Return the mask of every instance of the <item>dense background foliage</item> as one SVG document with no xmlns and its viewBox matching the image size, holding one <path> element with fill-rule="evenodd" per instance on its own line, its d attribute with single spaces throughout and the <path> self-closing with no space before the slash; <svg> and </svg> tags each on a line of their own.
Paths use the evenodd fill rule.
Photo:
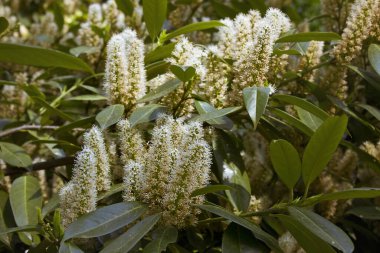
<svg viewBox="0 0 380 253">
<path fill-rule="evenodd" d="M 78 1 L 0 0 L 0 211 L 0 252 L 11 252 L 317 252 L 378 252 L 380 245 L 380 174 L 380 103 L 380 1 L 376 0 L 141 0 Z"/>
</svg>

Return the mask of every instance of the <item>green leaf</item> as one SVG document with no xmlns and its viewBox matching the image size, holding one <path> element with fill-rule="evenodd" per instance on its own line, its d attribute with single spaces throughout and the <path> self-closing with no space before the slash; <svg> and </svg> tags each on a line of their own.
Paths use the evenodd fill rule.
<svg viewBox="0 0 380 253">
<path fill-rule="evenodd" d="M 349 214 L 354 215 L 362 219 L 371 220 L 380 220 L 380 207 L 376 206 L 357 206 L 359 207 L 355 207 L 349 210 L 345 213 L 346 215 Z"/>
<path fill-rule="evenodd" d="M 59 134 L 65 132 L 67 132 L 77 127 L 83 127 L 87 125 L 91 124 L 94 122 L 95 118 L 96 117 L 92 116 L 90 117 L 84 118 L 73 122 L 65 125 L 60 126 L 59 128 L 54 131 L 55 134 Z"/>
<path fill-rule="evenodd" d="M 146 206 L 137 202 L 131 202 L 125 203 L 123 202 L 99 208 L 93 212 L 84 215 L 80 217 L 75 221 L 68 226 L 63 237 L 62 241 L 66 241 L 72 238 L 87 238 L 96 237 L 108 234 L 131 223 L 141 216 L 146 210 Z"/>
<path fill-rule="evenodd" d="M 235 189 L 230 186 L 226 185 L 208 185 L 208 186 L 195 190 L 191 193 L 191 197 L 194 197 L 200 195 L 204 195 L 210 193 L 212 193 L 220 191 L 231 191 Z"/>
<path fill-rule="evenodd" d="M 328 244 L 310 232 L 310 230 L 294 218 L 290 216 L 278 214 L 279 215 L 275 215 L 280 221 L 289 231 L 295 238 L 301 247 L 308 253 L 336 253 L 334 249 Z"/>
<path fill-rule="evenodd" d="M 5 142 L 0 142 L 0 158 L 5 162 L 13 166 L 18 167 L 25 168 L 31 165 L 32 161 L 31 157 L 27 154 L 23 148 L 14 144 Z"/>
<path fill-rule="evenodd" d="M 38 225 L 24 225 L 26 226 L 21 226 L 10 228 L 7 229 L 7 230 L 0 232 L 0 235 L 3 235 L 17 232 L 36 231 L 40 231 L 41 229 L 42 228 Z"/>
<path fill-rule="evenodd" d="M 367 104 L 359 104 L 357 105 L 365 109 L 373 116 L 378 120 L 380 121 L 380 110 L 374 107 Z"/>
<path fill-rule="evenodd" d="M 270 88 L 268 87 L 258 87 L 254 86 L 256 87 L 249 87 L 244 89 L 243 91 L 243 95 L 245 106 L 252 120 L 254 125 L 254 129 L 256 129 L 258 123 L 261 117 L 265 110 L 268 100 L 270 92 Z"/>
<path fill-rule="evenodd" d="M 287 124 L 296 128 L 308 136 L 310 136 L 313 134 L 313 130 L 311 129 L 305 124 L 298 119 L 286 112 L 282 110 L 276 108 L 272 108 L 271 111 L 273 114 L 283 119 Z"/>
<path fill-rule="evenodd" d="M 109 190 L 98 195 L 98 201 L 99 201 L 108 197 L 119 192 L 123 191 L 126 187 L 127 186 L 123 183 L 119 183 L 112 186 Z"/>
<path fill-rule="evenodd" d="M 364 79 L 373 87 L 379 91 L 380 91 L 380 76 L 375 73 L 367 71 L 356 66 L 350 65 L 348 65 L 346 66 L 355 72 Z"/>
<path fill-rule="evenodd" d="M 63 119 L 70 121 L 74 121 L 74 119 L 72 117 L 58 109 L 54 107 L 47 102 L 41 98 L 40 97 L 36 97 L 32 96 L 31 98 L 38 104 L 43 107 L 47 109 L 51 114 L 56 115 L 62 118 Z"/>
<path fill-rule="evenodd" d="M 9 196 L 7 192 L 1 190 L 0 193 L 0 233 L 1 233 L 7 230 L 8 228 L 7 223 L 9 222 L 6 220 L 10 218 L 6 215 L 8 214 L 7 212 L 9 200 Z M 0 241 L 4 243 L 5 245 L 10 246 L 10 241 L 8 235 L 1 234 L 3 235 L 0 235 Z"/>
<path fill-rule="evenodd" d="M 313 205 L 322 201 L 337 200 L 345 199 L 366 198 L 372 198 L 379 197 L 380 195 L 380 188 L 370 188 L 364 187 L 362 188 L 356 188 L 348 190 L 341 191 L 324 194 L 311 197 L 307 199 L 302 203 L 305 205 Z"/>
<path fill-rule="evenodd" d="M 162 85 L 151 91 L 142 98 L 137 101 L 139 103 L 143 103 L 148 102 L 153 100 L 158 99 L 168 94 L 173 91 L 179 87 L 181 83 L 180 80 L 176 79 L 172 79 Z"/>
<path fill-rule="evenodd" d="M 303 55 L 300 52 L 294 49 L 287 49 L 283 50 L 279 49 L 274 49 L 273 54 L 276 55 L 280 56 L 283 55 Z"/>
<path fill-rule="evenodd" d="M 81 95 L 73 97 L 68 98 L 68 100 L 81 101 L 92 101 L 107 100 L 107 97 L 101 95 L 93 94 L 84 94 L 86 95 Z"/>
<path fill-rule="evenodd" d="M 60 203 L 60 199 L 58 194 L 54 194 L 50 199 L 44 206 L 42 209 L 42 217 L 44 217 L 48 214 L 53 211 L 58 207 Z"/>
<path fill-rule="evenodd" d="M 177 240 L 178 235 L 178 231 L 175 227 L 171 226 L 166 226 L 156 229 L 152 234 L 152 238 L 153 240 L 144 248 L 143 253 L 160 253 L 163 251 L 165 251 L 167 246 L 171 243 L 175 243 Z"/>
<path fill-rule="evenodd" d="M 163 60 L 162 61 L 158 61 L 153 63 L 146 66 L 147 79 L 149 80 L 161 74 L 163 74 L 167 72 L 170 65 L 169 63 Z"/>
<path fill-rule="evenodd" d="M 170 57 L 173 50 L 174 50 L 175 44 L 176 43 L 169 43 L 169 44 L 157 47 L 152 51 L 146 54 L 144 60 L 146 65 L 147 64 L 152 63 L 157 61 L 160 60 Z"/>
<path fill-rule="evenodd" d="M 372 66 L 379 76 L 380 74 L 380 46 L 376 44 L 372 44 L 369 46 L 368 53 L 369 60 Z"/>
<path fill-rule="evenodd" d="M 233 125 L 233 122 L 228 117 L 224 116 L 217 118 L 206 121 L 209 124 L 221 129 L 228 130 L 232 129 Z M 200 101 L 196 100 L 195 102 L 195 106 L 199 114 L 205 114 L 211 112 L 215 112 L 218 110 L 208 103 L 203 101 Z"/>
<path fill-rule="evenodd" d="M 69 50 L 70 54 L 74 55 L 76 57 L 80 56 L 82 54 L 91 54 L 99 52 L 101 50 L 97 47 L 85 46 L 80 46 L 78 47 L 72 48 Z"/>
<path fill-rule="evenodd" d="M 115 1 L 117 5 L 119 10 L 120 10 L 127 16 L 132 16 L 134 8 L 133 4 L 131 0 L 115 0 Z"/>
<path fill-rule="evenodd" d="M 166 35 L 164 41 L 172 39 L 180 35 L 190 33 L 196 31 L 204 30 L 214 28 L 219 26 L 223 26 L 224 24 L 219 21 L 213 20 L 211 21 L 207 21 L 195 23 L 192 23 L 188 25 L 182 27 Z"/>
<path fill-rule="evenodd" d="M 84 253 L 79 247 L 74 244 L 70 242 L 66 242 L 62 243 L 59 249 L 59 253 Z"/>
<path fill-rule="evenodd" d="M 185 66 L 171 65 L 170 68 L 171 72 L 180 80 L 183 82 L 186 82 L 193 78 L 196 72 L 195 68 L 190 66 Z"/>
<path fill-rule="evenodd" d="M 297 106 L 313 114 L 319 118 L 323 120 L 327 119 L 329 116 L 329 114 L 310 102 L 304 99 L 289 95 L 280 94 L 276 94 L 271 97 L 282 102 L 283 102 Z"/>
<path fill-rule="evenodd" d="M 230 223 L 223 234 L 222 243 L 222 253 L 247 253 L 262 252 L 266 252 L 262 249 L 258 248 L 260 246 L 253 236 L 251 232 L 245 228 L 242 227 L 234 223 Z"/>
<path fill-rule="evenodd" d="M 138 124 L 148 122 L 157 119 L 162 113 L 166 112 L 166 107 L 158 104 L 150 104 L 142 107 L 138 107 L 131 115 L 129 119 L 131 126 L 134 126 Z"/>
<path fill-rule="evenodd" d="M 239 106 L 236 106 L 238 107 L 231 107 L 220 109 L 215 111 L 207 112 L 207 113 L 196 116 L 191 119 L 193 121 L 200 121 L 200 122 L 204 121 L 208 121 L 213 120 L 232 113 L 237 111 L 241 109 L 243 107 Z"/>
<path fill-rule="evenodd" d="M 150 36 L 153 40 L 155 40 L 159 34 L 166 18 L 167 8 L 167 4 L 168 6 L 167 0 L 145 0 L 147 1 L 143 1 L 143 6 L 144 20 Z"/>
<path fill-rule="evenodd" d="M 9 25 L 9 24 L 8 20 L 4 17 L 0 17 L 0 35 L 2 35 L 7 29 Z"/>
<path fill-rule="evenodd" d="M 297 151 L 292 144 L 285 140 L 273 140 L 270 145 L 270 157 L 274 168 L 279 177 L 289 189 L 292 189 L 299 179 L 301 175 L 301 162 L 300 157 Z"/>
<path fill-rule="evenodd" d="M 339 34 L 331 32 L 303 32 L 305 33 L 300 33 L 289 35 L 284 36 L 280 38 L 275 42 L 277 43 L 292 42 L 297 42 L 318 41 L 329 41 L 340 40 L 341 38 Z"/>
<path fill-rule="evenodd" d="M 73 56 L 59 51 L 38 47 L 22 45 L 4 43 L 0 43 L 0 62 L 4 62 L 17 64 L 34 66 L 41 67 L 53 67 L 64 68 L 73 70 L 86 71 L 84 72 L 94 73 L 91 67 L 79 58 Z"/>
<path fill-rule="evenodd" d="M 101 129 L 105 129 L 114 124 L 118 122 L 123 115 L 124 111 L 124 106 L 120 104 L 116 104 L 107 107 L 97 114 L 95 118 L 101 128 Z"/>
<path fill-rule="evenodd" d="M 104 249 L 99 252 L 102 253 L 123 253 L 127 252 L 135 246 L 145 234 L 147 234 L 159 220 L 161 215 L 156 213 L 155 215 L 149 216 L 144 219 L 140 222 L 135 225 L 131 228 L 125 233 L 118 237 L 114 240 L 108 243 Z"/>
<path fill-rule="evenodd" d="M 323 123 L 323 120 L 314 115 L 307 111 L 297 106 L 295 106 L 295 110 L 296 110 L 299 117 L 301 121 L 311 129 L 314 131 Z"/>
<path fill-rule="evenodd" d="M 330 160 L 339 144 L 346 129 L 348 118 L 344 115 L 339 117 L 335 116 L 328 119 L 316 130 L 305 149 L 302 161 L 302 174 L 305 185 L 309 186 L 314 179 L 320 174 Z"/>
<path fill-rule="evenodd" d="M 306 227 L 310 231 L 316 236 L 328 243 L 332 246 L 338 249 L 344 253 L 350 253 L 354 251 L 354 246 L 351 240 L 344 231 L 326 219 L 315 213 L 311 211 L 298 207 L 288 207 L 289 212 L 291 216 Z"/>
<path fill-rule="evenodd" d="M 277 252 L 281 252 L 280 248 L 279 248 L 277 240 L 269 234 L 264 231 L 258 226 L 250 221 L 244 218 L 237 216 L 234 214 L 220 207 L 211 205 L 198 205 L 196 206 L 204 210 L 225 218 L 246 228 L 252 231 L 256 238 L 262 241 L 269 247 L 273 250 Z"/>
</svg>

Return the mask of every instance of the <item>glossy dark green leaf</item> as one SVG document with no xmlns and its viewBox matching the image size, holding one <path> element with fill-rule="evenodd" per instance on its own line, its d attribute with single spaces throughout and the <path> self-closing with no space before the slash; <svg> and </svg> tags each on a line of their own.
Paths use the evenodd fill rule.
<svg viewBox="0 0 380 253">
<path fill-rule="evenodd" d="M 346 215 L 349 214 L 354 215 L 363 219 L 370 220 L 380 220 L 380 207 L 376 206 L 358 206 L 349 210 L 345 213 Z"/>
<path fill-rule="evenodd" d="M 4 17 L 0 17 L 0 35 L 6 31 L 9 25 L 9 24 L 8 20 Z"/>
<path fill-rule="evenodd" d="M 167 4 L 168 6 L 167 0 L 145 0 L 147 1 L 143 1 L 143 6 L 144 20 L 146 24 L 147 29 L 152 40 L 155 40 L 159 34 L 166 18 L 167 8 Z"/>
<path fill-rule="evenodd" d="M 368 57 L 371 64 L 374 69 L 377 73 L 379 76 L 380 74 L 380 46 L 376 44 L 372 44 L 369 46 L 368 53 Z"/>
<path fill-rule="evenodd" d="M 201 188 L 196 190 L 191 193 L 191 197 L 194 197 L 200 195 L 204 195 L 210 193 L 212 193 L 220 191 L 231 191 L 235 189 L 230 186 L 226 185 L 210 185 L 203 188 Z"/>
<path fill-rule="evenodd" d="M 70 121 L 74 121 L 74 120 L 71 116 L 56 108 L 51 105 L 43 99 L 39 97 L 31 97 L 35 102 L 46 109 L 50 113 L 54 115 L 56 115 L 62 118 L 63 119 Z"/>
<path fill-rule="evenodd" d="M 170 65 L 169 63 L 163 60 L 162 61 L 158 61 L 153 63 L 146 66 L 146 72 L 148 81 L 149 80 L 161 74 L 163 74 L 167 72 Z"/>
<path fill-rule="evenodd" d="M 189 66 L 185 66 L 171 65 L 170 68 L 171 72 L 180 80 L 183 82 L 186 82 L 193 78 L 196 72 L 194 67 Z"/>
<path fill-rule="evenodd" d="M 149 216 L 145 218 L 139 222 L 131 228 L 125 233 L 108 243 L 104 249 L 99 252 L 101 253 L 123 253 L 127 252 L 135 246 L 145 234 L 147 234 L 160 219 L 160 214 L 154 214 L 156 215 Z"/>
<path fill-rule="evenodd" d="M 292 189 L 299 179 L 301 175 L 301 160 L 299 155 L 297 151 L 292 144 L 285 140 L 273 140 L 270 145 L 270 157 L 274 168 L 279 177 L 284 184 L 290 189 Z"/>
<path fill-rule="evenodd" d="M 242 226 L 252 231 L 256 238 L 262 241 L 269 247 L 273 250 L 277 252 L 281 252 L 280 248 L 279 248 L 277 240 L 269 234 L 264 231 L 258 226 L 250 221 L 244 218 L 237 216 L 234 214 L 218 206 L 208 205 L 196 205 L 200 208 L 204 210 L 225 218 Z"/>
<path fill-rule="evenodd" d="M 233 122 L 228 117 L 224 116 L 221 117 L 206 121 L 209 124 L 221 129 L 230 130 L 233 126 Z M 206 113 L 213 112 L 217 111 L 218 110 L 208 103 L 203 101 L 200 101 L 196 100 L 194 104 L 199 114 L 201 114 L 201 115 Z"/>
<path fill-rule="evenodd" d="M 192 23 L 188 25 L 182 27 L 166 35 L 165 40 L 169 40 L 176 37 L 180 35 L 202 30 L 214 28 L 219 26 L 223 26 L 224 24 L 219 21 L 213 20 L 211 21 L 207 21 L 195 23 Z"/>
<path fill-rule="evenodd" d="M 270 92 L 270 88 L 268 87 L 258 87 L 254 86 L 256 87 L 249 87 L 244 89 L 243 91 L 243 95 L 245 106 L 251 119 L 252 119 L 254 127 L 255 130 L 261 117 L 265 110 L 269 97 Z"/>
<path fill-rule="evenodd" d="M 344 115 L 339 117 L 337 116 L 326 119 L 322 125 L 316 130 L 305 149 L 304 154 L 302 160 L 302 174 L 304 182 L 307 186 L 320 174 L 330 160 L 339 144 L 346 129 L 348 118 Z"/>
<path fill-rule="evenodd" d="M 180 80 L 176 79 L 172 79 L 162 85 L 151 91 L 142 98 L 137 101 L 139 103 L 143 103 L 148 102 L 153 100 L 158 99 L 168 94 L 178 88 L 181 84 Z"/>
<path fill-rule="evenodd" d="M 313 130 L 308 127 L 308 126 L 298 119 L 286 112 L 282 110 L 276 108 L 272 108 L 271 111 L 272 113 L 283 120 L 289 125 L 294 127 L 299 130 L 303 133 L 307 135 L 307 136 L 311 136 L 313 134 Z"/>
<path fill-rule="evenodd" d="M 123 115 L 124 111 L 124 106 L 120 104 L 116 104 L 107 107 L 97 114 L 95 118 L 101 128 L 101 129 L 105 129 L 119 121 Z"/>
<path fill-rule="evenodd" d="M 144 248 L 143 253 L 161 253 L 161 252 L 166 250 L 167 246 L 171 243 L 175 243 L 177 240 L 178 235 L 178 231 L 175 227 L 171 226 L 164 226 L 166 227 L 161 227 L 152 232 L 152 238 L 153 240 Z"/>
<path fill-rule="evenodd" d="M 145 106 L 136 108 L 129 118 L 129 123 L 130 121 L 131 126 L 134 126 L 141 123 L 145 123 L 156 119 L 162 114 L 166 111 L 167 107 L 157 104 L 150 104 Z"/>
<path fill-rule="evenodd" d="M 58 134 L 70 131 L 71 130 L 78 127 L 84 127 L 91 124 L 95 121 L 95 117 L 93 116 L 85 118 L 73 122 L 65 125 L 60 126 L 60 127 L 53 132 L 56 134 Z"/>
<path fill-rule="evenodd" d="M 132 16 L 134 8 L 133 4 L 131 0 L 115 0 L 116 4 L 117 2 L 118 9 L 122 11 L 126 16 Z"/>
<path fill-rule="evenodd" d="M 146 206 L 137 202 L 129 202 L 125 203 L 123 202 L 99 208 L 93 212 L 84 215 L 80 217 L 75 221 L 68 226 L 66 230 L 62 241 L 66 241 L 72 238 L 87 238 L 96 237 L 108 234 L 129 224 L 139 218 L 146 210 Z"/>
<path fill-rule="evenodd" d="M 16 145 L 11 143 L 4 142 L 0 142 L 0 159 L 4 160 L 4 162 L 16 167 L 20 167 L 25 168 L 31 165 L 32 164 L 32 160 L 31 158 L 22 147 Z"/>
<path fill-rule="evenodd" d="M 297 106 L 295 106 L 295 110 L 297 111 L 298 116 L 302 122 L 314 131 L 319 128 L 319 127 L 323 122 L 324 121 L 313 114 Z"/>
<path fill-rule="evenodd" d="M 289 207 L 288 209 L 291 216 L 306 227 L 307 227 L 309 231 L 313 233 L 313 234 L 329 244 L 334 247 L 345 253 L 350 253 L 354 251 L 354 245 L 351 240 L 345 232 L 334 224 L 321 216 L 313 212 L 303 208 L 297 207 Z"/>
<path fill-rule="evenodd" d="M 292 42 L 297 42 L 318 41 L 329 41 L 340 40 L 341 38 L 339 34 L 331 32 L 305 32 L 303 33 L 299 33 L 290 35 L 286 35 L 280 38 L 275 42 L 277 43 Z"/>
<path fill-rule="evenodd" d="M 263 252 L 263 249 L 260 249 L 258 244 L 252 234 L 249 230 L 234 223 L 230 223 L 223 234 L 222 243 L 222 253 L 258 253 Z"/>
<path fill-rule="evenodd" d="M 59 51 L 38 47 L 23 45 L 16 44 L 0 43 L 0 62 L 4 62 L 17 64 L 34 66 L 41 67 L 54 67 L 63 68 L 82 71 L 93 73 L 92 68 L 79 58 L 73 56 Z"/>
<path fill-rule="evenodd" d="M 208 121 L 213 120 L 232 113 L 237 111 L 241 109 L 240 105 L 236 107 L 230 107 L 221 109 L 214 111 L 209 112 L 196 116 L 191 119 L 193 121 Z"/>
<path fill-rule="evenodd" d="M 308 253 L 334 253 L 336 252 L 330 245 L 326 243 L 318 237 L 313 234 L 310 230 L 301 223 L 291 216 L 277 214 L 279 215 L 275 215 L 294 237 L 302 248 Z"/>
</svg>

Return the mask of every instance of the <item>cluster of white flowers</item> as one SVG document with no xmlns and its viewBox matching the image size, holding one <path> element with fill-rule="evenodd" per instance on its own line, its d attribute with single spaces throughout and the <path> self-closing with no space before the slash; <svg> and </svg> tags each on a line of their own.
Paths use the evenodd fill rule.
<svg viewBox="0 0 380 253">
<path fill-rule="evenodd" d="M 142 41 L 138 39 L 136 33 L 130 29 L 126 29 L 122 33 L 112 36 L 107 46 L 107 58 L 105 70 L 105 75 L 104 86 L 110 102 L 113 103 L 119 103 L 124 105 L 129 109 L 135 105 L 137 99 L 138 99 L 145 95 L 146 89 L 146 74 L 144 64 L 144 45 Z"/>
<path fill-rule="evenodd" d="M 90 212 L 96 210 L 97 192 L 96 172 L 97 170 L 97 158 L 92 150 L 88 147 L 84 147 L 81 152 L 77 155 L 73 170 L 72 180 L 61 189 L 59 194 L 60 198 L 60 204 L 62 212 L 62 222 L 65 227 L 82 215 Z"/>
<path fill-rule="evenodd" d="M 130 133 L 126 133 L 129 127 L 128 121 L 123 121 L 119 124 L 119 128 L 124 130 L 120 136 L 128 135 L 122 142 L 125 144 L 121 146 L 121 152 L 128 152 L 128 158 L 124 167 L 125 172 L 124 181 L 127 187 L 123 196 L 126 201 L 137 200 L 144 202 L 148 204 L 152 212 L 158 211 L 162 212 L 163 217 L 162 219 L 163 223 L 182 227 L 196 223 L 196 216 L 200 211 L 191 204 L 200 204 L 204 201 L 204 196 L 191 197 L 191 193 L 196 189 L 206 186 L 208 182 L 209 178 L 211 159 L 210 147 L 204 139 L 203 127 L 197 122 L 185 123 L 180 119 L 175 120 L 169 116 L 164 116 L 158 120 L 157 124 L 152 131 L 152 137 L 149 143 L 146 147 L 142 147 L 142 139 L 139 134 L 130 129 Z M 138 154 L 134 160 L 134 154 Z M 132 149 L 124 149 L 130 147 Z"/>
</svg>

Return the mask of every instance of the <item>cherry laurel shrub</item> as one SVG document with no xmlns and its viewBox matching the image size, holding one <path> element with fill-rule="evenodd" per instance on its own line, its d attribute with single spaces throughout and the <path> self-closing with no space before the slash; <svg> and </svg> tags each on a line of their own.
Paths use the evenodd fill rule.
<svg viewBox="0 0 380 253">
<path fill-rule="evenodd" d="M 378 252 L 380 237 L 380 85 L 380 0 L 263 1 L 221 0 L 148 0 L 60 1 L 0 0 L 0 216 L 0 252 L 90 252 L 172 252 L 279 252 L 290 253 L 313 252 Z"/>
</svg>

